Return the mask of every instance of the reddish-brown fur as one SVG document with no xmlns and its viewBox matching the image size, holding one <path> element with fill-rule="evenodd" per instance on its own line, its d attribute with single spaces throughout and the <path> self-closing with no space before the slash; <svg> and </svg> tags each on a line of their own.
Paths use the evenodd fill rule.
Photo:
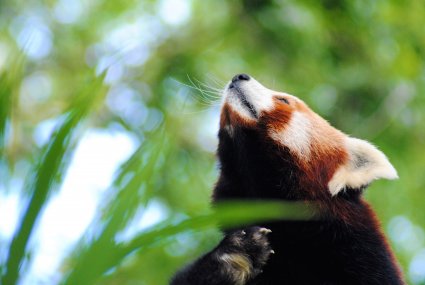
<svg viewBox="0 0 425 285">
<path fill-rule="evenodd" d="M 361 194 L 372 179 L 363 172 L 354 172 L 360 169 L 370 171 L 365 165 L 376 167 L 374 156 L 386 160 L 385 156 L 372 147 L 366 155 L 361 156 L 365 142 L 350 138 L 330 125 L 307 106 L 304 102 L 293 96 L 268 90 L 246 75 L 242 74 L 234 77 L 226 90 L 220 121 L 218 156 L 220 161 L 220 176 L 215 187 L 213 197 L 214 202 L 232 199 L 273 199 L 302 202 L 313 209 L 316 216 L 310 220 L 295 221 L 282 219 L 257 225 L 273 230 L 263 250 L 268 254 L 271 246 L 275 252 L 257 275 L 247 282 L 240 280 L 241 284 L 252 284 L 347 285 L 375 284 L 404 285 L 402 274 L 383 234 L 376 216 Z M 235 280 L 224 274 L 216 258 L 219 252 L 232 251 L 226 241 L 239 230 L 229 233 L 218 247 L 187 268 L 183 273 L 177 276 L 175 284 L 235 284 Z M 237 253 L 247 256 L 245 247 Z M 254 265 L 258 257 L 249 255 Z M 388 162 L 390 171 L 396 176 L 396 172 Z"/>
<path fill-rule="evenodd" d="M 228 103 L 224 103 L 224 104 L 221 111 L 220 122 L 220 128 L 224 129 L 226 125 L 227 126 L 236 126 L 236 125 L 248 127 L 255 127 L 256 123 L 255 121 L 250 119 L 244 118 L 237 113 Z"/>
</svg>

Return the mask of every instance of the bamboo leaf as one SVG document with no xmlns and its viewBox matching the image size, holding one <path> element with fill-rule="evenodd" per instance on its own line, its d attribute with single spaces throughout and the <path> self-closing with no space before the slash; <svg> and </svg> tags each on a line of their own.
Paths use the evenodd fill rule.
<svg viewBox="0 0 425 285">
<path fill-rule="evenodd" d="M 135 237 L 133 240 L 125 244 L 117 244 L 110 240 L 103 239 L 98 242 L 94 243 L 90 249 L 90 253 L 96 259 L 81 257 L 76 267 L 66 279 L 65 284 L 93 284 L 104 274 L 120 264 L 129 255 L 137 250 L 145 250 L 166 241 L 170 237 L 188 230 L 200 231 L 220 225 L 224 228 L 266 220 L 286 219 L 293 220 L 304 220 L 312 217 L 313 213 L 311 209 L 303 204 L 292 202 L 260 201 L 233 201 L 217 205 L 212 212 L 189 218 L 174 224 L 167 222 L 160 225 Z"/>
<path fill-rule="evenodd" d="M 17 283 L 20 269 L 23 263 L 29 239 L 42 209 L 45 205 L 48 197 L 58 176 L 62 171 L 67 161 L 63 159 L 66 153 L 71 151 L 70 141 L 79 122 L 83 119 L 99 100 L 105 92 L 102 88 L 103 77 L 97 77 L 88 88 L 84 88 L 78 95 L 69 110 L 66 118 L 63 123 L 59 125 L 53 135 L 51 140 L 40 157 L 40 161 L 36 167 L 34 176 L 29 179 L 28 185 L 31 185 L 31 197 L 22 219 L 11 243 L 6 264 L 5 272 L 2 278 L 2 284 L 12 285 Z"/>
<path fill-rule="evenodd" d="M 0 151 L 3 152 L 5 144 L 5 139 L 6 125 L 11 113 L 12 106 L 11 102 L 12 92 L 11 84 L 10 83 L 7 79 L 4 73 L 0 75 Z"/>
<path fill-rule="evenodd" d="M 24 65 L 25 59 L 22 53 L 19 53 L 16 57 L 14 61 L 15 64 L 11 66 L 10 70 L 6 73 L 7 72 L 0 72 L 0 155 L 3 155 L 4 150 L 6 142 L 5 140 L 6 134 L 7 123 L 10 122 L 13 110 L 14 104 L 17 98 L 14 98 L 14 94 L 17 93 L 18 85 L 21 79 L 22 75 L 22 70 Z"/>
<path fill-rule="evenodd" d="M 77 262 L 65 282 L 65 284 L 91 284 L 86 282 L 88 278 L 98 272 L 102 273 L 104 267 L 111 267 L 116 260 L 116 248 L 115 238 L 118 232 L 123 229 L 141 206 L 146 205 L 153 193 L 154 188 L 150 183 L 159 155 L 166 155 L 167 151 L 165 142 L 164 131 L 159 131 L 154 133 L 146 144 L 141 146 L 121 167 L 110 192 L 111 200 L 103 210 L 105 213 L 101 220 L 107 221 L 96 223 L 102 225 L 100 233 L 96 239 L 87 247 L 79 253 Z M 124 178 L 128 175 L 132 176 L 128 181 Z M 141 159 L 144 155 L 146 159 Z"/>
</svg>

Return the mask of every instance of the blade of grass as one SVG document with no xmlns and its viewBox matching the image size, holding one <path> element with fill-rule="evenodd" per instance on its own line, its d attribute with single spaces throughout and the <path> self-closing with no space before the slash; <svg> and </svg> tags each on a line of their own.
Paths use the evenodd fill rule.
<svg viewBox="0 0 425 285">
<path fill-rule="evenodd" d="M 104 210 L 105 214 L 103 218 L 109 220 L 108 226 L 110 226 L 111 234 L 115 235 L 117 231 L 122 229 L 139 208 L 145 206 L 154 193 L 155 188 L 152 184 L 152 178 L 158 170 L 157 164 L 159 160 L 159 155 L 167 156 L 168 150 L 167 137 L 164 128 L 145 138 L 145 144 L 140 147 L 132 156 L 126 164 L 122 168 L 116 180 L 113 185 L 114 191 L 114 203 L 110 203 Z M 122 185 L 124 177 L 131 172 L 132 178 L 124 185 Z"/>
<path fill-rule="evenodd" d="M 14 102 L 16 102 L 16 98 L 14 98 L 14 94 L 17 93 L 18 87 L 22 77 L 22 70 L 24 65 L 25 59 L 24 55 L 20 52 L 17 56 L 13 57 L 13 64 L 7 72 L 0 72 L 0 155 L 3 155 L 5 144 L 7 122 L 11 120 L 13 110 Z"/>
<path fill-rule="evenodd" d="M 5 74 L 4 73 L 0 75 L 0 150 L 2 155 L 4 149 L 5 143 L 5 138 L 6 128 L 7 122 L 10 116 L 12 107 L 11 100 L 12 102 L 12 88 L 10 83 L 7 79 Z"/>
<path fill-rule="evenodd" d="M 75 101 L 71 106 L 65 120 L 56 130 L 52 136 L 51 142 L 46 147 L 35 170 L 35 175 L 30 179 L 31 191 L 32 195 L 17 231 L 14 236 L 9 249 L 5 272 L 2 278 L 2 284 L 14 285 L 18 282 L 20 268 L 23 262 L 29 240 L 35 224 L 51 190 L 53 185 L 63 171 L 61 171 L 65 166 L 64 155 L 70 151 L 70 141 L 79 122 L 83 119 L 99 100 L 104 93 L 102 86 L 103 76 L 95 79 L 91 85 L 78 94 Z"/>
<path fill-rule="evenodd" d="M 131 241 L 125 244 L 115 244 L 112 242 L 94 245 L 92 251 L 100 254 L 97 259 L 93 260 L 86 259 L 78 266 L 81 268 L 89 268 L 83 272 L 79 270 L 74 270 L 66 279 L 64 283 L 68 285 L 75 284 L 83 285 L 86 284 L 94 284 L 104 274 L 118 265 L 129 255 L 137 250 L 145 250 L 151 247 L 155 246 L 173 236 L 188 230 L 200 230 L 215 227 L 219 224 L 224 228 L 231 227 L 238 225 L 266 220 L 286 219 L 291 220 L 303 220 L 311 218 L 313 214 L 311 210 L 303 204 L 291 202 L 261 201 L 239 202 L 236 201 L 219 204 L 216 206 L 214 211 L 209 213 L 189 218 L 176 224 L 165 223 L 141 234 L 137 236 Z M 108 245 L 107 251 L 102 248 L 102 245 Z M 104 258 L 106 253 L 108 258 Z"/>
<path fill-rule="evenodd" d="M 311 219 L 314 215 L 313 209 L 301 202 L 264 201 L 229 201 L 219 203 L 214 206 L 214 210 L 210 213 L 190 218 L 175 225 L 169 225 L 163 228 L 155 228 L 151 231 L 146 232 L 135 238 L 127 245 L 121 246 L 122 254 L 126 255 L 135 250 L 147 247 L 153 245 L 158 241 L 179 233 L 186 230 L 200 230 L 206 228 L 219 226 L 224 229 L 262 221 L 269 221 L 281 219 L 288 220 L 304 220 Z"/>
<path fill-rule="evenodd" d="M 106 212 L 102 218 L 106 223 L 97 238 L 78 254 L 77 262 L 66 279 L 65 284 L 90 284 L 86 279 L 96 271 L 97 267 L 103 268 L 103 263 L 115 262 L 115 252 L 116 248 L 115 237 L 127 225 L 129 221 L 140 207 L 146 205 L 153 194 L 155 188 L 151 183 L 151 178 L 157 170 L 158 157 L 161 155 L 167 155 L 167 144 L 164 130 L 156 132 L 135 152 L 121 168 L 119 173 L 113 184 L 111 194 L 113 198 L 103 211 Z M 127 182 L 125 178 L 127 175 L 131 175 L 131 179 Z"/>
</svg>

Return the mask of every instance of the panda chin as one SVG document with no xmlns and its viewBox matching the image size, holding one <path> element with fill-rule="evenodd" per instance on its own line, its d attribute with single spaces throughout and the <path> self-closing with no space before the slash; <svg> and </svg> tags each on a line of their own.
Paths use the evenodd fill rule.
<svg viewBox="0 0 425 285">
<path fill-rule="evenodd" d="M 249 112 L 255 119 L 258 119 L 258 114 L 254 107 L 247 99 L 245 95 L 241 92 L 239 92 L 238 97 L 239 97 L 242 104 Z"/>
</svg>

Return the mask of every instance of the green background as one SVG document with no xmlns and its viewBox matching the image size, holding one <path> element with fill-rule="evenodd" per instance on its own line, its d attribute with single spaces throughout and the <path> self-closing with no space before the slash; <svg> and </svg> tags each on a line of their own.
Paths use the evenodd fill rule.
<svg viewBox="0 0 425 285">
<path fill-rule="evenodd" d="M 425 177 L 424 173 L 425 113 L 425 5 L 423 1 L 365 1 L 299 1 L 271 0 L 215 1 L 211 0 L 117 1 L 96 0 L 60 1 L 40 1 L 6 0 L 0 2 L 0 190 L 6 196 L 15 191 L 20 193 L 18 225 L 13 239 L 0 236 L 0 269 L 2 284 L 13 285 L 24 277 L 34 249 L 28 241 L 40 225 L 37 221 L 49 202 L 59 191 L 74 151 L 83 135 L 91 129 L 125 132 L 131 134 L 140 147 L 116 172 L 112 184 L 104 192 L 95 218 L 80 241 L 67 253 L 59 269 L 59 277 L 45 284 L 166 284 L 171 275 L 185 263 L 214 246 L 220 237 L 209 210 L 209 198 L 218 172 L 214 153 L 220 100 L 218 92 L 234 74 L 243 72 L 251 75 L 268 87 L 293 94 L 304 100 L 315 111 L 347 134 L 371 141 L 385 153 L 398 171 L 400 179 L 395 181 L 379 181 L 372 184 L 364 194 L 376 212 L 410 284 L 425 284 Z M 131 226 L 130 221 L 153 203 L 159 203 L 167 218 L 156 226 L 137 232 L 126 242 L 117 242 L 116 235 Z M 44 144 L 37 144 L 33 138 L 39 124 L 55 118 L 55 131 Z M 238 215 L 225 208 L 223 223 Z M 242 209 L 240 215 L 247 218 L 249 212 Z M 128 97 L 123 90 L 133 92 Z"/>
</svg>

